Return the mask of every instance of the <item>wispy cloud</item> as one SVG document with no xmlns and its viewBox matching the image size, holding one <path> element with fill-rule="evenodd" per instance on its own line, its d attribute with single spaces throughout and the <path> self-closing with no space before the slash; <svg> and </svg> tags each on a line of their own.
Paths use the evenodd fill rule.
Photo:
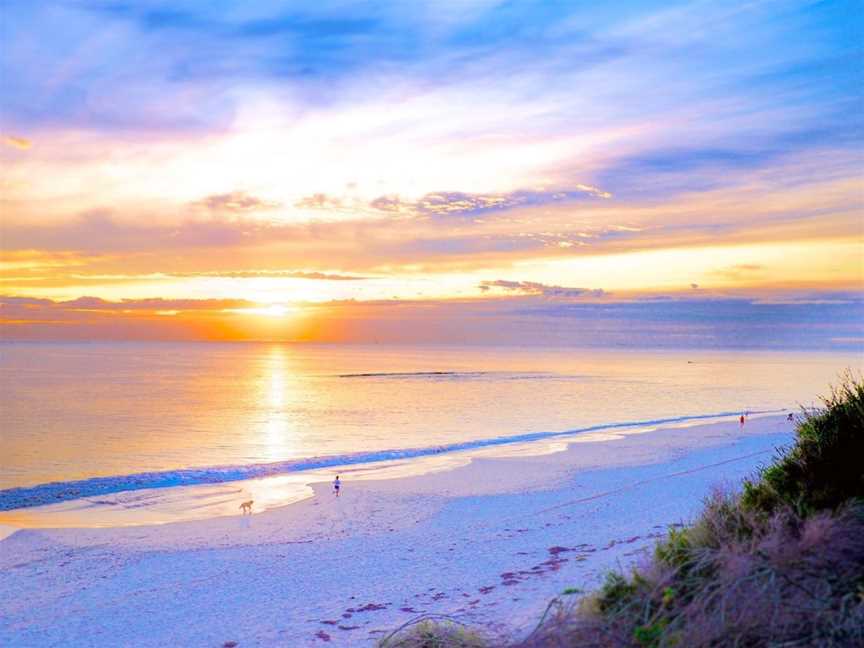
<svg viewBox="0 0 864 648">
<path fill-rule="evenodd" d="M 736 280 L 744 278 L 753 278 L 759 273 L 764 270 L 764 266 L 760 264 L 736 264 L 711 271 L 712 275 L 718 276 L 723 278 Z"/>
<path fill-rule="evenodd" d="M 536 282 L 528 281 L 490 280 L 479 283 L 479 287 L 482 292 L 491 292 L 497 289 L 509 293 L 515 293 L 525 295 L 537 295 L 550 298 L 604 297 L 608 294 L 602 289 L 593 289 L 548 285 Z"/>
<path fill-rule="evenodd" d="M 227 193 L 211 195 L 193 203 L 193 207 L 202 207 L 215 212 L 229 212 L 237 214 L 276 209 L 281 205 L 277 202 L 267 201 L 242 191 L 235 191 Z"/>
<path fill-rule="evenodd" d="M 362 281 L 370 279 L 364 276 L 333 273 L 327 273 L 315 271 L 271 270 L 259 270 L 229 271 L 190 272 L 185 273 L 177 272 L 171 273 L 167 276 L 184 278 L 197 277 L 226 278 L 238 278 L 242 279 L 259 278 L 282 278 L 327 281 Z"/>
<path fill-rule="evenodd" d="M 91 296 L 84 296 L 69 300 L 56 300 L 11 296 L 0 296 L 0 306 L 7 308 L 15 307 L 46 308 L 69 311 L 90 311 L 94 310 L 123 312 L 132 310 L 143 311 L 175 310 L 180 311 L 190 310 L 195 311 L 215 311 L 248 308 L 259 305 L 254 302 L 242 299 L 166 299 L 160 298 L 138 299 L 125 299 L 118 301 L 113 301 Z"/>
<path fill-rule="evenodd" d="M 1 250 L 0 255 L 0 270 L 7 272 L 13 271 L 28 272 L 54 271 L 60 269 L 66 269 L 78 266 L 84 266 L 93 261 L 93 257 L 74 252 L 58 252 L 30 249 L 19 249 L 17 250 Z"/>
<path fill-rule="evenodd" d="M 350 300 L 308 305 L 304 321 L 280 323 L 278 339 L 313 339 L 329 342 L 401 342 L 591 346 L 777 349 L 781 348 L 861 350 L 860 320 L 864 315 L 864 295 L 813 293 L 807 299 L 769 302 L 745 298 L 715 299 L 700 297 L 660 300 L 555 301 L 514 294 L 506 298 L 435 301 L 385 300 L 363 302 Z M 5 339 L 217 339 L 229 332 L 231 339 L 255 339 L 256 335 L 273 335 L 273 329 L 248 328 L 257 305 L 243 300 L 182 300 L 158 299 L 109 301 L 84 297 L 67 301 L 3 296 L 0 300 L 0 315 Z"/>
<path fill-rule="evenodd" d="M 428 193 L 415 200 L 405 199 L 396 194 L 377 197 L 367 202 L 319 193 L 301 198 L 295 204 L 297 208 L 328 211 L 352 210 L 361 214 L 368 211 L 415 216 L 476 216 L 523 207 L 540 206 L 555 203 L 566 203 L 587 198 L 609 199 L 613 194 L 591 186 L 577 183 L 572 190 L 519 190 L 505 193 L 477 194 L 454 191 L 444 191 Z"/>
<path fill-rule="evenodd" d="M 295 202 L 295 207 L 301 209 L 324 210 L 332 211 L 333 210 L 340 210 L 346 205 L 342 198 L 332 196 L 322 193 L 317 193 L 312 195 L 303 197 Z"/>
<path fill-rule="evenodd" d="M 555 202 L 568 201 L 587 197 L 611 198 L 611 194 L 594 187 L 578 184 L 574 190 L 564 191 L 516 191 L 503 194 L 470 194 L 462 192 L 441 192 L 427 194 L 417 201 L 407 205 L 408 210 L 418 213 L 440 216 L 449 215 L 478 215 L 490 212 L 508 210 L 518 207 L 544 205 Z"/>
<path fill-rule="evenodd" d="M 0 137 L 0 141 L 10 147 L 22 150 L 27 150 L 31 148 L 32 144 L 31 140 L 21 137 L 8 135 Z"/>
</svg>

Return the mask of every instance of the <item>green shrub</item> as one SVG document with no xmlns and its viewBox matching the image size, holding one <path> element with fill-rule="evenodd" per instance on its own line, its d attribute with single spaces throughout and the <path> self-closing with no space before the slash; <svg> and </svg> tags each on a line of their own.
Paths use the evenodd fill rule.
<svg viewBox="0 0 864 648">
<path fill-rule="evenodd" d="M 599 612 L 606 614 L 620 609 L 630 604 L 636 595 L 638 588 L 636 579 L 629 580 L 624 576 L 616 572 L 611 572 L 606 575 L 604 583 L 601 588 L 596 600 L 596 606 Z"/>
<path fill-rule="evenodd" d="M 790 507 L 802 515 L 825 509 L 834 510 L 851 499 L 864 499 L 864 381 L 847 376 L 838 388 L 832 390 L 831 396 L 823 400 L 825 408 L 807 413 L 797 427 L 795 444 L 779 456 L 774 464 L 764 469 L 757 480 L 745 482 L 742 504 L 745 509 L 770 514 L 785 506 Z"/>
<path fill-rule="evenodd" d="M 655 558 L 671 567 L 682 567 L 690 561 L 691 550 L 693 546 L 691 541 L 689 529 L 677 529 L 671 528 L 665 541 L 657 544 L 655 548 Z"/>
<path fill-rule="evenodd" d="M 658 648 L 665 629 L 668 623 L 665 619 L 661 619 L 653 623 L 639 626 L 634 630 L 633 638 L 639 646 L 646 648 Z"/>
</svg>

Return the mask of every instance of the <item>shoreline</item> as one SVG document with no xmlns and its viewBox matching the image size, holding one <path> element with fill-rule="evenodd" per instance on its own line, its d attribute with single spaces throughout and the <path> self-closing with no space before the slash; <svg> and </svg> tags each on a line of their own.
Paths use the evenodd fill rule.
<svg viewBox="0 0 864 648">
<path fill-rule="evenodd" d="M 53 482 L 0 490 L 0 538 L 5 537 L 4 528 L 106 527 L 160 524 L 235 515 L 232 499 L 257 501 L 257 512 L 289 505 L 314 496 L 312 484 L 329 482 L 334 474 L 341 473 L 355 480 L 410 477 L 458 468 L 480 458 L 499 458 L 565 452 L 572 444 L 607 440 L 664 429 L 681 429 L 725 420 L 735 414 L 727 412 L 627 422 L 609 423 L 562 431 L 529 433 L 420 448 L 411 448 L 329 457 L 316 457 L 263 464 L 203 467 L 115 476 L 98 476 L 81 480 Z M 758 411 L 749 416 L 751 420 L 773 415 L 777 411 Z"/>
<path fill-rule="evenodd" d="M 588 588 L 619 561 L 632 561 L 672 524 L 685 522 L 717 482 L 736 482 L 770 459 L 775 447 L 791 439 L 792 426 L 781 415 L 751 418 L 741 431 L 736 421 L 649 430 L 614 438 L 571 440 L 563 451 L 525 456 L 474 457 L 465 465 L 408 477 L 346 480 L 341 498 L 332 497 L 327 484 L 311 483 L 313 497 L 251 516 L 233 516 L 149 526 L 20 530 L 0 542 L 0 641 L 21 637 L 26 645 L 51 645 L 71 641 L 86 645 L 217 645 L 236 640 L 239 645 L 345 646 L 372 645 L 374 638 L 422 613 L 446 613 L 503 636 L 537 618 L 550 599 L 568 587 Z"/>
</svg>

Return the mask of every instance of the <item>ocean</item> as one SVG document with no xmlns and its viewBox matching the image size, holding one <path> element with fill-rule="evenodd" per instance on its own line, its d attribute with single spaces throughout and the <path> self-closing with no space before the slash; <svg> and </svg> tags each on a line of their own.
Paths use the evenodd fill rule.
<svg viewBox="0 0 864 648">
<path fill-rule="evenodd" d="M 848 367 L 859 371 L 863 360 L 854 353 L 754 351 L 635 350 L 413 346 L 343 346 L 248 343 L 6 343 L 0 345 L 2 448 L 0 463 L 0 511 L 98 493 L 223 482 L 389 460 L 406 459 L 565 437 L 588 429 L 691 421 L 750 412 L 793 411 L 814 405 Z"/>
</svg>

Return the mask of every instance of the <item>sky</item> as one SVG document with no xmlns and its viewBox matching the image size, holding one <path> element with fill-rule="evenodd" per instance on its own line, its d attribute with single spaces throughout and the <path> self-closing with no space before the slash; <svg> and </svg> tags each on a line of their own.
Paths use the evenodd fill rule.
<svg viewBox="0 0 864 648">
<path fill-rule="evenodd" d="M 800 348 L 864 348 L 864 4 L 857 2 L 587 2 L 463 0 L 373 2 L 53 1 L 0 0 L 0 244 L 2 337 L 15 340 L 151 339 Z"/>
</svg>

